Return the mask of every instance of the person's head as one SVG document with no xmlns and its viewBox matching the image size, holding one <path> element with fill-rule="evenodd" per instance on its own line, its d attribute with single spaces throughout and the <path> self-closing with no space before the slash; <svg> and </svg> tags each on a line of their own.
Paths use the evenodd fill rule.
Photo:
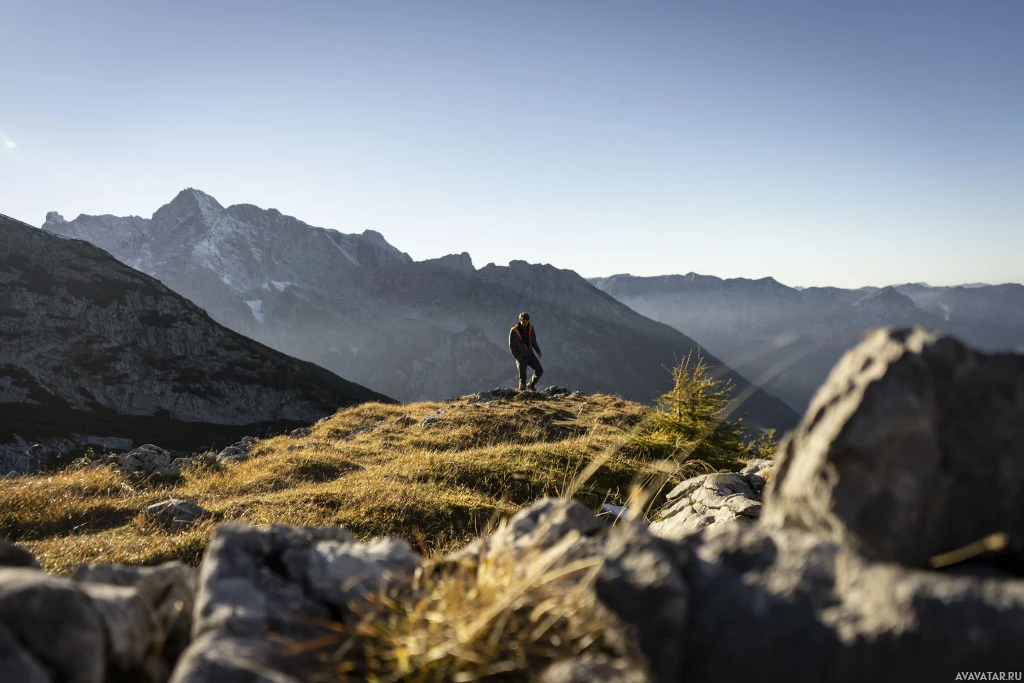
<svg viewBox="0 0 1024 683">
<path fill-rule="evenodd" d="M 522 312 L 519 316 L 519 325 L 525 326 L 529 324 L 530 317 L 527 312 Z"/>
</svg>

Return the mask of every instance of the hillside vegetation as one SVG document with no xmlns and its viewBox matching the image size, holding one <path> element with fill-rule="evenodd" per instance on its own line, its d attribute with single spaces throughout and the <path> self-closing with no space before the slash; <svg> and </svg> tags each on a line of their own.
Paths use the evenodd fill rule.
<svg viewBox="0 0 1024 683">
<path fill-rule="evenodd" d="M 152 485 L 111 469 L 73 467 L 57 474 L 0 480 L 0 536 L 24 544 L 48 571 L 67 573 L 83 562 L 150 564 L 175 558 L 196 565 L 216 524 L 230 519 L 256 524 L 343 525 L 359 537 L 401 536 L 428 556 L 453 549 L 540 496 L 567 494 L 576 476 L 597 457 L 617 447 L 651 410 L 645 406 L 604 395 L 543 399 L 533 395 L 475 405 L 464 398 L 449 402 L 396 405 L 369 403 L 343 410 L 313 426 L 308 437 L 279 436 L 259 441 L 247 461 L 231 465 L 190 468 L 176 485 Z M 625 505 L 632 483 L 643 479 L 649 463 L 644 455 L 613 454 L 573 494 L 596 511 L 603 502 Z M 171 497 L 193 499 L 213 514 L 211 519 L 187 531 L 168 532 L 147 519 L 146 506 Z M 441 411 L 436 420 L 421 427 L 423 418 Z"/>
</svg>

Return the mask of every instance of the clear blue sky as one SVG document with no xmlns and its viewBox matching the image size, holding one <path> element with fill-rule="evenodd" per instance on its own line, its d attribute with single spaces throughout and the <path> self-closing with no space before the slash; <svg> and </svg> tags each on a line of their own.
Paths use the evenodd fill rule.
<svg viewBox="0 0 1024 683">
<path fill-rule="evenodd" d="M 574 269 L 583 275 L 701 273 L 730 277 L 775 277 L 786 284 L 854 286 L 906 282 L 1024 281 L 1024 8 L 1022 0 L 873 0 L 613 2 L 504 1 L 58 2 L 15 0 L 0 3 L 0 211 L 39 226 L 48 212 L 149 216 L 186 186 L 201 188 L 224 204 L 251 203 L 349 233 L 373 228 L 418 260 L 468 250 L 477 265 L 520 259 Z"/>
</svg>

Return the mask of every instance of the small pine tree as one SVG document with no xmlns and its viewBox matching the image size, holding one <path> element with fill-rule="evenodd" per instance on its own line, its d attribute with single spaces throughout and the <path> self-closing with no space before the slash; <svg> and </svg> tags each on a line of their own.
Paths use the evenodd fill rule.
<svg viewBox="0 0 1024 683">
<path fill-rule="evenodd" d="M 690 470 L 702 469 L 715 470 L 734 468 L 745 460 L 760 454 L 764 458 L 775 451 L 773 434 L 764 434 L 754 442 L 745 441 L 746 431 L 741 417 L 735 420 L 727 420 L 720 417 L 731 401 L 732 381 L 714 377 L 709 366 L 699 354 L 694 358 L 692 352 L 678 365 L 670 370 L 675 384 L 671 390 L 659 398 L 658 407 L 645 422 L 632 444 L 652 457 L 675 460 Z"/>
</svg>

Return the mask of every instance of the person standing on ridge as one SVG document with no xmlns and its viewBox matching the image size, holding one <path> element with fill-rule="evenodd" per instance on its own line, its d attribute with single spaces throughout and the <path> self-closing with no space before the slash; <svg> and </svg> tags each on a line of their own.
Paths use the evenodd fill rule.
<svg viewBox="0 0 1024 683">
<path fill-rule="evenodd" d="M 536 390 L 536 385 L 543 373 L 543 369 L 539 360 L 542 354 L 536 340 L 536 335 L 527 312 L 521 312 L 517 325 L 511 328 L 509 336 L 509 347 L 516 361 L 519 375 L 519 383 L 518 388 L 521 392 L 526 386 L 531 390 Z M 534 369 L 534 374 L 528 385 L 526 385 L 526 376 L 528 367 Z M 537 350 L 534 356 L 533 350 Z"/>
</svg>

